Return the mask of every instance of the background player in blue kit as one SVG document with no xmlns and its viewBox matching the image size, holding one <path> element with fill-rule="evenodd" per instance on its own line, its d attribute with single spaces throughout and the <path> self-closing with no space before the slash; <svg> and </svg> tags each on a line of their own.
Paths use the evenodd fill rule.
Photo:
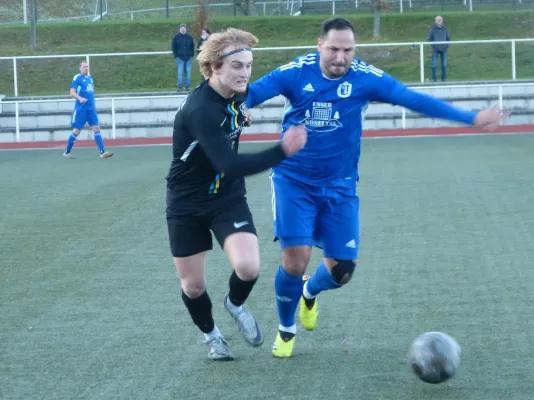
<svg viewBox="0 0 534 400">
<path fill-rule="evenodd" d="M 76 99 L 75 105 L 71 119 L 71 123 L 72 133 L 68 139 L 66 148 L 63 156 L 67 158 L 73 159 L 71 152 L 77 137 L 80 133 L 86 122 L 91 127 L 94 133 L 94 138 L 100 152 L 100 157 L 104 159 L 113 156 L 113 153 L 105 151 L 103 139 L 101 135 L 100 130 L 98 115 L 95 108 L 94 83 L 93 79 L 89 74 L 89 64 L 85 61 L 80 62 L 80 74 L 75 75 L 71 84 L 70 95 Z"/>
<path fill-rule="evenodd" d="M 318 318 L 318 303 L 315 297 L 322 291 L 339 288 L 351 280 L 356 265 L 359 243 L 359 198 L 357 194 L 358 167 L 363 119 L 367 104 L 372 101 L 397 104 L 431 117 L 455 121 L 487 130 L 495 129 L 505 115 L 500 109 L 492 108 L 477 113 L 458 109 L 436 98 L 415 92 L 377 68 L 354 58 L 355 48 L 354 28 L 348 19 L 334 18 L 323 22 L 318 43 L 318 52 L 310 53 L 282 66 L 250 85 L 246 106 L 250 108 L 278 95 L 284 95 L 288 102 L 282 125 L 283 134 L 291 125 L 304 124 L 308 132 L 308 141 L 303 150 L 274 167 L 271 175 L 273 195 L 274 232 L 282 248 L 282 262 L 277 271 L 274 284 L 280 322 L 279 331 L 271 353 L 276 357 L 292 357 L 296 333 L 295 314 L 300 300 L 300 318 L 305 329 L 315 330 Z M 302 277 L 310 261 L 312 245 L 323 249 L 324 260 L 309 279 Z"/>
</svg>

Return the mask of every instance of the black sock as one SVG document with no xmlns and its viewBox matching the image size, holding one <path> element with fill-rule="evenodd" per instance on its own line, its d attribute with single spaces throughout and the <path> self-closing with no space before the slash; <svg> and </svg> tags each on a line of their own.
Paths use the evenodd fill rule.
<svg viewBox="0 0 534 400">
<path fill-rule="evenodd" d="M 182 290 L 182 298 L 185 305 L 188 310 L 191 317 L 195 325 L 204 333 L 209 333 L 213 330 L 215 326 L 212 314 L 212 303 L 209 296 L 206 291 L 199 297 L 194 299 L 190 298 Z"/>
<path fill-rule="evenodd" d="M 231 276 L 229 282 L 229 286 L 230 288 L 228 297 L 232 304 L 236 306 L 241 306 L 246 300 L 249 296 L 258 278 L 257 277 L 251 281 L 244 281 L 240 279 L 234 271 Z"/>
<path fill-rule="evenodd" d="M 290 340 L 295 337 L 295 334 L 290 332 L 282 331 L 280 329 L 279 333 L 281 337 L 284 342 L 288 342 Z"/>
<path fill-rule="evenodd" d="M 307 298 L 303 296 L 305 303 L 306 307 L 310 310 L 312 309 L 315 303 L 316 298 L 315 297 L 312 299 L 307 299 Z"/>
</svg>

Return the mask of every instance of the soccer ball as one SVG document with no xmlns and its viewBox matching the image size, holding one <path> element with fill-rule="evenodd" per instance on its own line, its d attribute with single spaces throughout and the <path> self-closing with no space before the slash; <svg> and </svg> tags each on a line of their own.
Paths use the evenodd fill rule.
<svg viewBox="0 0 534 400">
<path fill-rule="evenodd" d="M 439 332 L 426 332 L 417 337 L 412 344 L 409 353 L 409 363 L 413 371 L 419 378 L 425 382 L 433 384 L 438 384 L 447 381 L 455 375 L 460 364 L 460 360 L 461 348 L 455 339 L 445 333 Z"/>
</svg>

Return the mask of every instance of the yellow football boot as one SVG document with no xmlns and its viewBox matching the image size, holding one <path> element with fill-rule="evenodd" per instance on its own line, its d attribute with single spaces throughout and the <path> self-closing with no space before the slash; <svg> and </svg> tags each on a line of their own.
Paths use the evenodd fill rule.
<svg viewBox="0 0 534 400">
<path fill-rule="evenodd" d="M 277 358 L 290 358 L 292 355 L 295 342 L 295 334 L 288 340 L 284 340 L 278 331 L 277 336 L 272 348 L 272 355 Z"/>
<path fill-rule="evenodd" d="M 300 299 L 300 311 L 299 311 L 301 323 L 306 330 L 311 331 L 315 330 L 317 326 L 319 313 L 318 310 L 318 301 L 316 296 L 315 298 L 311 310 L 306 304 L 305 298 L 302 296 Z M 303 278 L 304 284 L 311 277 L 304 275 Z"/>
</svg>

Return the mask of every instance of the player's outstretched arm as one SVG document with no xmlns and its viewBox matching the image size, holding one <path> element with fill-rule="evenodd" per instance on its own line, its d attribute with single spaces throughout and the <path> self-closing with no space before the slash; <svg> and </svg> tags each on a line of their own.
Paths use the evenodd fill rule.
<svg viewBox="0 0 534 400">
<path fill-rule="evenodd" d="M 280 95 L 283 95 L 291 100 L 291 90 L 295 83 L 296 76 L 298 72 L 296 67 L 292 67 L 293 62 L 276 69 L 249 85 L 247 99 L 246 103 L 248 108 L 252 108 L 261 104 L 268 100 Z"/>
<path fill-rule="evenodd" d="M 478 112 L 467 111 L 453 106 L 445 101 L 429 95 L 417 92 L 408 88 L 403 84 L 384 73 L 381 77 L 375 76 L 372 77 L 373 83 L 372 93 L 373 100 L 399 105 L 433 118 L 438 118 L 463 123 L 483 130 L 490 131 L 494 130 L 503 120 L 508 114 L 499 108 L 494 107 Z"/>
<path fill-rule="evenodd" d="M 246 102 L 247 108 L 252 108 L 257 106 L 281 94 L 282 94 L 283 90 L 280 86 L 278 78 L 275 70 L 269 74 L 264 76 L 258 80 L 254 82 L 248 86 L 248 93 Z"/>
<path fill-rule="evenodd" d="M 220 172 L 224 172 L 225 176 L 229 178 L 233 178 L 253 175 L 264 171 L 278 164 L 287 157 L 295 153 L 303 148 L 306 142 L 307 135 L 304 127 L 291 127 L 286 133 L 280 143 L 268 149 L 261 152 L 250 154 L 237 154 L 232 148 L 231 140 L 220 130 L 220 125 L 212 118 L 204 118 L 196 119 L 197 123 L 193 130 L 196 139 L 215 169 Z"/>
</svg>

